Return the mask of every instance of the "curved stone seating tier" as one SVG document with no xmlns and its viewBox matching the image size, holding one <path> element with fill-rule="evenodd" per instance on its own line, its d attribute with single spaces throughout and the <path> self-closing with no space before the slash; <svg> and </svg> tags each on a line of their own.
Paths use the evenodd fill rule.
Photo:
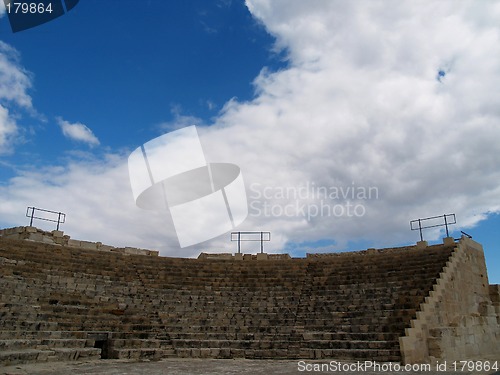
<svg viewBox="0 0 500 375">
<path fill-rule="evenodd" d="M 356 360 L 401 361 L 399 341 L 443 270 L 456 246 L 436 245 L 421 249 L 415 247 L 348 253 L 308 258 L 259 261 L 165 258 L 80 249 L 0 237 L 0 363 L 9 364 L 32 361 L 71 360 L 82 358 L 160 358 L 168 356 L 226 358 L 331 358 Z"/>
</svg>

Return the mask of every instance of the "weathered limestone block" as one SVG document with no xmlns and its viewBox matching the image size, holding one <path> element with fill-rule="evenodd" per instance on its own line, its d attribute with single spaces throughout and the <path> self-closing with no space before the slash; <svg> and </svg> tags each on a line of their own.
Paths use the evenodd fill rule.
<svg viewBox="0 0 500 375">
<path fill-rule="evenodd" d="M 44 242 L 44 237 L 42 233 L 36 232 L 27 232 L 28 234 L 27 239 L 31 241 L 40 242 Z"/>
<path fill-rule="evenodd" d="M 202 260 L 211 259 L 222 260 L 229 260 L 233 259 L 233 255 L 230 253 L 216 253 L 218 254 L 206 253 L 202 252 L 198 257 L 198 259 Z"/>
<path fill-rule="evenodd" d="M 64 236 L 64 232 L 62 231 L 57 230 L 53 230 L 51 233 L 53 237 L 62 237 Z"/>
<path fill-rule="evenodd" d="M 426 241 L 418 241 L 416 245 L 418 249 L 420 249 L 428 247 L 428 242 Z"/>
<path fill-rule="evenodd" d="M 98 247 L 98 250 L 105 251 L 110 251 L 115 248 L 114 247 L 109 245 L 100 244 Z"/>
<path fill-rule="evenodd" d="M 83 249 L 97 250 L 97 243 L 88 241 L 80 241 L 80 247 Z"/>
<path fill-rule="evenodd" d="M 455 241 L 453 237 L 447 237 L 443 238 L 443 244 L 446 246 L 453 246 L 455 243 Z"/>
<path fill-rule="evenodd" d="M 276 260 L 286 260 L 291 259 L 291 258 L 289 254 L 269 254 L 269 259 Z"/>
<path fill-rule="evenodd" d="M 69 239 L 68 242 L 68 246 L 73 247 L 81 247 L 81 241 L 72 239 Z"/>
<path fill-rule="evenodd" d="M 65 245 L 67 244 L 67 240 L 63 237 L 55 237 L 54 239 L 54 243 L 58 244 L 59 245 Z"/>
</svg>

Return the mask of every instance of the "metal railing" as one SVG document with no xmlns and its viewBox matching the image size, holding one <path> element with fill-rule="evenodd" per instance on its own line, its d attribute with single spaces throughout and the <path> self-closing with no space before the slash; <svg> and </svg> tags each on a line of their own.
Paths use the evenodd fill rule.
<svg viewBox="0 0 500 375">
<path fill-rule="evenodd" d="M 437 227 L 445 226 L 446 230 L 446 237 L 449 237 L 449 233 L 448 226 L 456 223 L 456 218 L 455 214 L 445 214 L 443 215 L 430 217 L 426 218 L 418 219 L 410 221 L 410 226 L 411 230 L 419 230 L 421 242 L 423 239 L 422 230 L 425 229 Z M 439 220 L 442 219 L 443 221 Z M 418 224 L 418 226 L 415 225 Z"/>
<path fill-rule="evenodd" d="M 33 221 L 34 219 L 52 222 L 56 222 L 57 224 L 56 230 L 60 230 L 59 229 L 60 224 L 65 223 L 66 214 L 60 212 L 54 211 L 33 207 L 27 207 L 26 217 L 30 218 L 30 226 L 33 226 Z M 44 212 L 45 217 L 35 215 L 35 211 Z M 53 215 L 53 218 L 50 216 Z"/>
<path fill-rule="evenodd" d="M 472 236 L 469 234 L 463 231 L 461 231 L 461 234 L 466 237 L 470 239 L 472 239 Z"/>
<path fill-rule="evenodd" d="M 264 251 L 263 243 L 271 240 L 271 233 L 264 231 L 240 231 L 238 232 L 231 232 L 231 241 L 237 241 L 238 250 L 238 254 L 241 253 L 241 241 L 260 241 L 260 249 L 262 254 Z"/>
</svg>

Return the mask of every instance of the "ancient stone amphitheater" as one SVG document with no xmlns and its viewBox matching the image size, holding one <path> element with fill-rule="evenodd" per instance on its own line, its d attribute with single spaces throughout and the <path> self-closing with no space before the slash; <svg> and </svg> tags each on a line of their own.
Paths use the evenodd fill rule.
<svg viewBox="0 0 500 375">
<path fill-rule="evenodd" d="M 285 256 L 262 254 L 258 256 L 206 255 L 193 259 L 159 257 L 157 252 L 130 248 L 115 248 L 98 243 L 72 240 L 61 232 L 44 232 L 33 227 L 18 227 L 0 231 L 0 364 L 92 358 L 158 359 L 168 357 L 280 359 L 320 359 L 390 361 L 409 363 L 427 362 L 436 359 L 462 360 L 487 354 L 500 355 L 500 290 L 498 285 L 489 285 L 482 246 L 469 238 L 445 238 L 443 244 L 429 246 L 424 242 L 408 247 L 335 254 L 308 254 L 307 258 L 295 259 Z"/>
</svg>

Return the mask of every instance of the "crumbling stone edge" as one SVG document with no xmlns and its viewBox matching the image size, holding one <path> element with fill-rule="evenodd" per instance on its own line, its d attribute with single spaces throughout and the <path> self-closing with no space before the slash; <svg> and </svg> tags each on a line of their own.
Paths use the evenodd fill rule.
<svg viewBox="0 0 500 375">
<path fill-rule="evenodd" d="M 103 244 L 100 242 L 94 242 L 71 239 L 69 235 L 65 235 L 63 231 L 54 230 L 50 232 L 46 231 L 30 226 L 21 226 L 12 228 L 0 229 L 0 237 L 11 239 L 17 239 L 44 243 L 88 250 L 106 251 L 119 253 L 128 255 L 158 256 L 160 251 L 143 249 L 131 247 L 116 247 Z"/>
</svg>

